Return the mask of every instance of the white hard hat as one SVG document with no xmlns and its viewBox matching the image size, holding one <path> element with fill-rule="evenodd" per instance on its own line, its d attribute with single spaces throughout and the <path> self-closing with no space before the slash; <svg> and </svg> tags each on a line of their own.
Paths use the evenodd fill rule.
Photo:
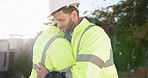
<svg viewBox="0 0 148 78">
<path fill-rule="evenodd" d="M 54 12 L 61 8 L 65 6 L 68 6 L 66 7 L 73 5 L 71 6 L 75 6 L 77 8 L 75 5 L 79 5 L 80 3 L 80 1 L 78 0 L 49 0 L 49 3 L 50 15 Z"/>
</svg>

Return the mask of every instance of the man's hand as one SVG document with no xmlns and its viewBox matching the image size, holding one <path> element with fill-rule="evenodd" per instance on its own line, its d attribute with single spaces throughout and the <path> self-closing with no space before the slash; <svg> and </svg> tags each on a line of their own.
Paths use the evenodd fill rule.
<svg viewBox="0 0 148 78">
<path fill-rule="evenodd" d="M 40 78 L 44 78 L 47 73 L 48 75 L 48 70 L 46 68 L 43 64 L 39 63 L 39 66 L 41 67 L 37 68 L 36 69 L 37 77 Z"/>
</svg>

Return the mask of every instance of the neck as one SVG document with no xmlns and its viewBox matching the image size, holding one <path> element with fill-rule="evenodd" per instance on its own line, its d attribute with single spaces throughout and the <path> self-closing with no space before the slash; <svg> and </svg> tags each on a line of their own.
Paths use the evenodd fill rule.
<svg viewBox="0 0 148 78">
<path fill-rule="evenodd" d="M 74 25 L 71 32 L 73 32 L 76 26 L 78 26 L 79 22 L 80 24 L 80 19 L 78 18 L 75 22 L 74 20 Z"/>
<path fill-rule="evenodd" d="M 76 22 L 76 27 L 79 23 L 80 25 L 80 18 L 78 18 Z"/>
</svg>

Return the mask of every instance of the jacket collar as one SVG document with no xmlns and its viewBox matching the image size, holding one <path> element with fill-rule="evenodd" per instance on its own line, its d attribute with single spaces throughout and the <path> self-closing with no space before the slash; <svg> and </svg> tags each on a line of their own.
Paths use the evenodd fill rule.
<svg viewBox="0 0 148 78">
<path fill-rule="evenodd" d="M 77 25 L 74 29 L 73 33 L 78 32 L 84 30 L 88 25 L 89 27 L 90 23 L 86 18 L 83 18 L 81 22 L 79 22 L 81 23 Z"/>
</svg>

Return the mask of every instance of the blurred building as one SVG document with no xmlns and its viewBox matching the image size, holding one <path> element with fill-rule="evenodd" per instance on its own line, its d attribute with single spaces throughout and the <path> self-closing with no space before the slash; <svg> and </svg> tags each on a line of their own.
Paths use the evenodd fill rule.
<svg viewBox="0 0 148 78">
<path fill-rule="evenodd" d="M 20 53 L 21 53 L 23 42 L 23 36 L 18 34 L 11 34 L 9 39 L 1 39 L 0 42 L 0 72 L 4 72 L 9 70 L 10 66 L 10 63 L 12 63 L 12 59 L 14 61 L 19 58 Z"/>
<path fill-rule="evenodd" d="M 21 52 L 21 51 L 23 44 L 23 36 L 18 34 L 10 34 L 9 41 L 10 45 L 9 46 L 9 51 L 12 52 L 10 51 L 15 52 L 15 60 L 18 59 Z"/>
<path fill-rule="evenodd" d="M 0 72 L 4 71 L 8 71 L 9 57 L 9 51 L 8 53 L 9 47 L 9 43 L 7 39 L 3 39 L 1 40 L 0 41 Z"/>
</svg>

